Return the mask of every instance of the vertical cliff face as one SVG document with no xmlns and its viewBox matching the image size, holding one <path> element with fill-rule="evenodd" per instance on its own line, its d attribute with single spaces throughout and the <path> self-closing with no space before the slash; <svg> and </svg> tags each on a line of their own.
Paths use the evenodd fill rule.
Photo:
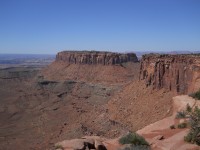
<svg viewBox="0 0 200 150">
<path fill-rule="evenodd" d="M 88 51 L 62 51 L 64 52 L 59 52 L 56 57 L 56 62 L 62 61 L 70 64 L 94 64 L 111 65 L 118 64 L 126 62 L 138 62 L 138 60 L 136 54 L 132 53 L 123 54 L 117 53 L 106 52 Z"/>
<path fill-rule="evenodd" d="M 148 86 L 152 85 L 154 89 L 158 89 L 165 88 L 178 94 L 187 94 L 195 91 L 199 89 L 200 87 L 200 55 L 166 55 L 151 54 L 147 55 L 144 55 L 141 60 L 140 75 L 140 80 L 144 80 L 146 81 L 146 85 Z"/>
</svg>

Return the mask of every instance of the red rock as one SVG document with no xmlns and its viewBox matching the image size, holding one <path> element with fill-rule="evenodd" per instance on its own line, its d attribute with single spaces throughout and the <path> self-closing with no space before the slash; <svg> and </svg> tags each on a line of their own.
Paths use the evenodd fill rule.
<svg viewBox="0 0 200 150">
<path fill-rule="evenodd" d="M 200 55 L 164 55 L 154 54 L 150 54 L 148 55 L 144 55 L 141 60 L 140 75 L 140 80 L 144 80 L 146 81 L 146 85 L 148 86 L 152 85 L 154 90 L 155 89 L 159 89 L 164 88 L 174 92 L 178 94 L 187 94 L 195 91 L 199 89 L 200 85 Z"/>
<path fill-rule="evenodd" d="M 55 145 L 60 145 L 65 149 L 83 149 L 87 147 L 89 146 L 87 145 L 94 145 L 94 140 L 90 139 L 73 139 L 71 140 L 66 140 L 58 143 Z"/>
<path fill-rule="evenodd" d="M 98 150 L 107 150 L 103 143 L 99 140 L 95 140 L 95 148 Z"/>
<path fill-rule="evenodd" d="M 132 53 L 123 54 L 117 53 L 108 52 L 92 51 L 61 51 L 63 52 L 59 52 L 56 57 L 56 62 L 61 62 L 59 61 L 65 62 L 71 64 L 96 64 L 109 65 L 120 64 L 126 62 L 138 62 L 138 58 L 137 58 L 136 54 Z"/>
</svg>

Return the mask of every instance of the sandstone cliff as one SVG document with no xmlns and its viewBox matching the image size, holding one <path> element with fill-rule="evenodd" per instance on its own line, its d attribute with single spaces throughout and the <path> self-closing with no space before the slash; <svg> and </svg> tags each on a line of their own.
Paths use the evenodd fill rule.
<svg viewBox="0 0 200 150">
<path fill-rule="evenodd" d="M 126 62 L 138 62 L 138 60 L 136 54 L 132 53 L 123 54 L 117 53 L 108 52 L 90 51 L 62 51 L 64 52 L 59 52 L 56 57 L 56 61 L 58 62 L 59 61 L 65 62 L 71 64 L 96 64 L 109 65 L 120 64 Z"/>
<path fill-rule="evenodd" d="M 177 94 L 187 94 L 195 91 L 199 89 L 200 87 L 200 55 L 165 55 L 153 54 L 143 55 L 141 62 L 140 71 L 140 80 L 145 80 L 147 86 L 152 85 L 154 89 L 158 89 L 165 88 L 176 93 Z"/>
<path fill-rule="evenodd" d="M 131 81 L 139 78 L 139 65 L 137 57 L 134 53 L 123 54 L 117 53 L 108 52 L 88 51 L 62 51 L 64 52 L 59 52 L 56 57 L 56 60 L 46 68 L 42 70 L 42 74 L 46 79 L 50 80 L 54 80 L 58 81 L 69 80 L 81 81 L 93 83 L 99 83 L 112 84 L 123 83 Z"/>
</svg>

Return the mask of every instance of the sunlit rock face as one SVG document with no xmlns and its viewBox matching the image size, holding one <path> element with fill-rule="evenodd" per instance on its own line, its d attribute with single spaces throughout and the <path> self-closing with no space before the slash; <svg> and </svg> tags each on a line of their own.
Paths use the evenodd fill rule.
<svg viewBox="0 0 200 150">
<path fill-rule="evenodd" d="M 56 59 L 57 63 L 59 61 L 65 62 L 71 64 L 95 64 L 108 65 L 112 65 L 119 64 L 127 62 L 138 62 L 138 59 L 135 53 L 130 53 L 124 54 L 108 52 L 92 51 L 62 51 L 57 54 Z"/>
<path fill-rule="evenodd" d="M 200 55 L 196 54 L 197 55 L 190 54 L 192 55 L 167 55 L 151 54 L 147 54 L 149 55 L 144 55 L 141 60 L 140 73 L 140 80 L 145 80 L 147 86 L 153 86 L 154 89 L 158 89 L 165 88 L 176 93 L 177 94 L 186 94 L 191 93 L 198 90 L 200 87 Z"/>
</svg>

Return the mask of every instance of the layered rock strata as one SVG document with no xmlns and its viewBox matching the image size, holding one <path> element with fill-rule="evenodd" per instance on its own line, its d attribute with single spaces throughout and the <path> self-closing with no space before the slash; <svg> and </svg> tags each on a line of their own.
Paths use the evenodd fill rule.
<svg viewBox="0 0 200 150">
<path fill-rule="evenodd" d="M 165 88 L 178 94 L 187 94 L 195 91 L 199 89 L 200 87 L 200 55 L 192 55 L 194 54 L 188 55 L 167 55 L 151 54 L 147 54 L 149 55 L 144 55 L 141 60 L 140 73 L 140 80 L 145 80 L 147 86 L 152 85 L 154 89 L 158 89 Z"/>
<path fill-rule="evenodd" d="M 137 58 L 136 54 L 132 53 L 123 54 L 117 53 L 108 52 L 92 51 L 62 51 L 64 52 L 59 52 L 56 57 L 56 62 L 62 61 L 70 64 L 95 64 L 108 65 L 112 65 L 119 64 L 127 62 L 138 62 L 138 58 Z"/>
</svg>

